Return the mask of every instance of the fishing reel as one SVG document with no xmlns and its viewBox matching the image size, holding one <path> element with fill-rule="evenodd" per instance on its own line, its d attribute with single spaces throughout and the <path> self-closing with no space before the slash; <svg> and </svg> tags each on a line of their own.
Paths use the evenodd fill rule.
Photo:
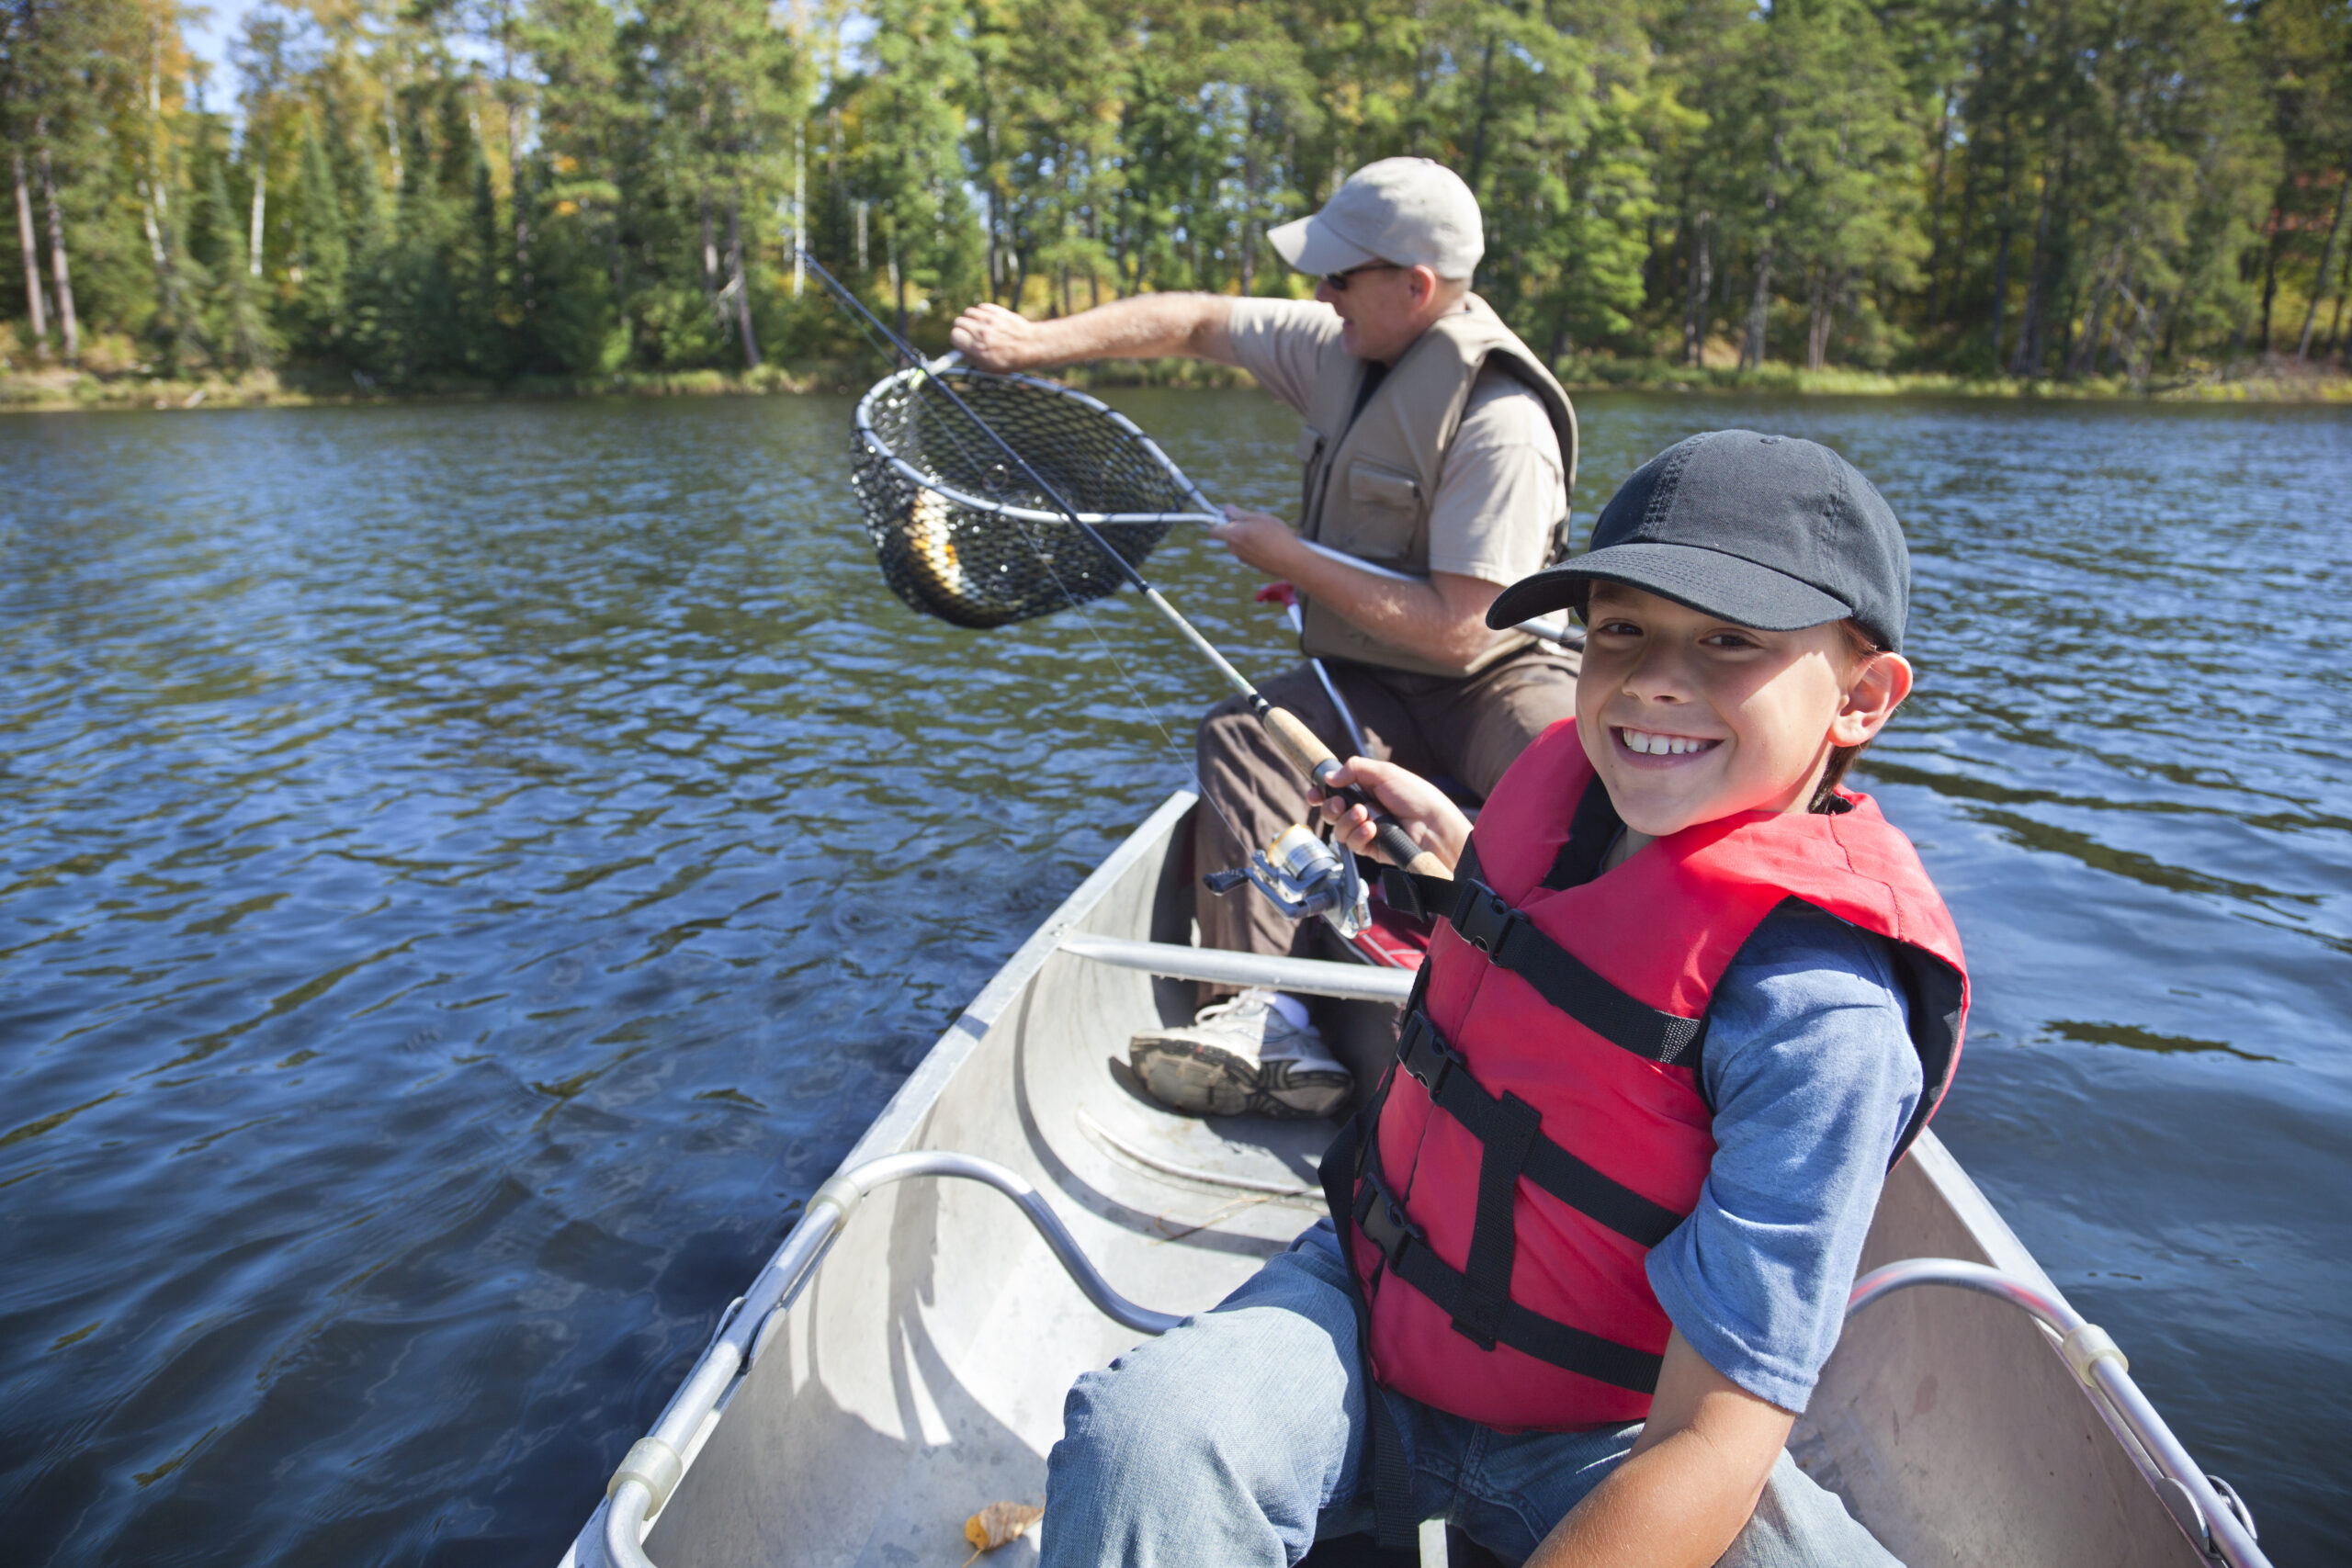
<svg viewBox="0 0 2352 1568">
<path fill-rule="evenodd" d="M 1203 880 L 1212 893 L 1223 896 L 1247 881 L 1256 886 L 1288 919 L 1296 921 L 1319 914 L 1345 938 L 1351 938 L 1370 925 L 1369 889 L 1353 852 L 1344 842 L 1335 843 L 1295 823 L 1283 830 L 1267 849 L 1254 852 L 1247 865 L 1208 874 Z"/>
</svg>

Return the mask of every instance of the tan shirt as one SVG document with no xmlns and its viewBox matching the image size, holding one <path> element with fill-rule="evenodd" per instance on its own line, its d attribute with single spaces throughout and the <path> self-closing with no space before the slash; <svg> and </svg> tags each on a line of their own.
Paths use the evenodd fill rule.
<svg viewBox="0 0 2352 1568">
<path fill-rule="evenodd" d="M 1482 371 L 1473 389 L 1430 508 L 1430 570 L 1507 585 L 1541 569 L 1565 503 L 1559 441 L 1539 398 L 1512 375 L 1491 367 Z M 1272 396 L 1304 414 L 1325 355 L 1340 355 L 1341 321 L 1321 302 L 1244 298 L 1234 300 L 1227 331 L 1237 359 Z"/>
</svg>

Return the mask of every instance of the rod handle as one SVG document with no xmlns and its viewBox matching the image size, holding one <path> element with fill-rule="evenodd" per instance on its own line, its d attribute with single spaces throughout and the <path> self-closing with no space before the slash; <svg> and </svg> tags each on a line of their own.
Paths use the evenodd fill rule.
<svg viewBox="0 0 2352 1568">
<path fill-rule="evenodd" d="M 1329 773 L 1340 766 L 1338 759 L 1314 732 L 1288 710 L 1269 704 L 1261 706 L 1259 716 L 1305 773 L 1329 794 L 1348 803 L 1364 807 L 1371 817 L 1377 845 L 1386 859 L 1412 874 L 1449 879 L 1452 870 L 1433 853 L 1416 845 L 1395 818 L 1385 814 L 1367 794 L 1352 786 L 1335 788 L 1325 782 Z"/>
<path fill-rule="evenodd" d="M 1375 811 L 1373 818 L 1376 842 L 1385 856 L 1411 875 L 1451 880 L 1453 870 L 1433 853 L 1419 847 L 1394 818 Z"/>
<path fill-rule="evenodd" d="M 1318 781 L 1324 772 L 1339 765 L 1339 761 L 1319 738 L 1302 721 L 1284 708 L 1269 705 L 1263 707 L 1259 716 L 1279 743 L 1290 755 L 1304 774 Z"/>
</svg>

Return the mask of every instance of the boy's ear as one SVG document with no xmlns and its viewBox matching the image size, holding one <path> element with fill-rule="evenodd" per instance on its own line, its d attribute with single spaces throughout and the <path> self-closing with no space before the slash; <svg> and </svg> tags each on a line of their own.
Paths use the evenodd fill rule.
<svg viewBox="0 0 2352 1568">
<path fill-rule="evenodd" d="M 1860 746 L 1872 739 L 1911 692 L 1914 682 L 1913 669 L 1903 656 L 1889 651 L 1873 654 L 1860 664 L 1848 685 L 1839 712 L 1833 720 L 1830 735 L 1832 745 L 1839 747 Z"/>
</svg>

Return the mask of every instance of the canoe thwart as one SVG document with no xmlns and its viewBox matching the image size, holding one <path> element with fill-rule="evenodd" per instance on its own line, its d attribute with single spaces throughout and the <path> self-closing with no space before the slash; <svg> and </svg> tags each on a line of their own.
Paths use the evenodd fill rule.
<svg viewBox="0 0 2352 1568">
<path fill-rule="evenodd" d="M 2154 1462 L 2160 1476 L 2159 1493 L 2194 1547 L 2237 1568 L 2269 1568 L 2269 1561 L 2257 1545 L 2252 1516 L 2233 1488 L 2202 1472 L 2128 1373 L 2128 1359 L 2106 1331 L 2086 1320 L 2062 1298 L 2031 1282 L 1984 1265 L 1957 1258 L 1907 1258 L 1872 1270 L 1856 1282 L 1845 1312 L 1848 1317 L 1894 1292 L 1920 1285 L 1941 1285 L 1969 1290 L 1998 1299 L 2032 1315 L 2057 1337 L 2061 1353 L 2077 1379 L 2102 1401 Z"/>
<path fill-rule="evenodd" d="M 1412 987 L 1414 972 L 1357 964 L 1256 954 L 1074 932 L 1062 939 L 1062 951 L 1091 961 L 1174 978 L 1226 985 L 1267 987 L 1292 993 L 1390 1003 L 1403 1003 Z"/>
<path fill-rule="evenodd" d="M 738 1373 L 755 1360 L 858 1206 L 877 1188 L 922 1176 L 969 1179 L 997 1189 L 1020 1208 L 1081 1292 L 1095 1307 L 1125 1327 L 1157 1337 L 1180 1324 L 1181 1316 L 1139 1306 L 1113 1288 L 1037 1189 L 1017 1173 L 995 1162 L 951 1151 L 923 1150 L 882 1156 L 837 1173 L 821 1185 L 739 1312 L 709 1348 L 652 1432 L 634 1444 L 608 1484 L 603 1544 L 616 1568 L 655 1568 L 639 1541 L 647 1520 L 662 1507 L 683 1473 L 681 1449 L 717 1406 Z"/>
</svg>

